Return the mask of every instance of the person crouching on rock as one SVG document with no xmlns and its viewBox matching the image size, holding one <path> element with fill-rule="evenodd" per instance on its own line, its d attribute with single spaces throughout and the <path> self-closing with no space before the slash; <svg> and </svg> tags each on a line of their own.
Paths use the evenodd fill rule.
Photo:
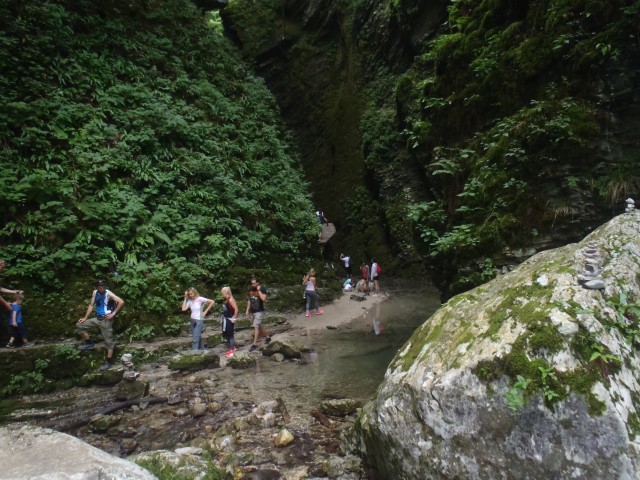
<svg viewBox="0 0 640 480">
<path fill-rule="evenodd" d="M 235 342 L 234 331 L 237 318 L 238 309 L 237 304 L 232 294 L 230 287 L 226 286 L 221 289 L 221 293 L 223 298 L 222 313 L 222 326 L 223 336 L 229 343 L 229 349 L 226 353 L 227 358 L 231 357 L 237 349 L 235 346 Z"/>
<path fill-rule="evenodd" d="M 113 356 L 115 344 L 113 337 L 113 319 L 123 306 L 125 301 L 106 288 L 106 282 L 100 279 L 97 283 L 97 288 L 93 291 L 90 303 L 84 317 L 78 320 L 76 325 L 84 342 L 79 348 L 83 350 L 95 349 L 95 345 L 90 339 L 89 330 L 94 327 L 98 327 L 100 330 L 107 348 L 107 358 L 100 368 L 101 372 L 107 370 L 113 365 Z M 96 317 L 87 319 L 95 307 Z"/>
<path fill-rule="evenodd" d="M 192 335 L 192 350 L 204 350 L 204 344 L 202 340 L 202 332 L 204 328 L 204 320 L 210 309 L 215 303 L 215 301 L 201 296 L 195 288 L 192 287 L 184 292 L 184 300 L 182 306 L 182 311 L 184 312 L 189 309 L 191 310 L 190 319 L 190 327 Z M 202 313 L 202 306 L 206 304 L 206 309 Z"/>
</svg>

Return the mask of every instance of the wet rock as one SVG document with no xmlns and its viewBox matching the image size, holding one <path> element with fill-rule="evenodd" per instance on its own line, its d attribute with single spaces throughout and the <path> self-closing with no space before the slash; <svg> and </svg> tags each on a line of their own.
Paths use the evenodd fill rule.
<svg viewBox="0 0 640 480">
<path fill-rule="evenodd" d="M 187 351 L 171 358 L 168 364 L 168 368 L 172 370 L 189 371 L 195 371 L 212 368 L 218 368 L 220 365 L 220 360 L 219 356 L 211 351 Z"/>
<path fill-rule="evenodd" d="M 124 455 L 129 455 L 133 453 L 138 447 L 138 442 L 132 438 L 125 438 L 121 440 L 120 445 L 120 452 Z"/>
<path fill-rule="evenodd" d="M 172 396 L 168 397 L 167 404 L 170 405 L 176 405 L 181 403 L 185 401 L 184 400 L 180 395 L 170 395 Z"/>
<path fill-rule="evenodd" d="M 123 368 L 112 368 L 105 371 L 88 373 L 82 376 L 79 382 L 79 385 L 84 387 L 93 385 L 100 386 L 108 386 L 116 384 L 122 380 L 123 372 Z"/>
<path fill-rule="evenodd" d="M 280 353 L 276 353 L 271 356 L 271 360 L 279 363 L 284 361 L 285 359 L 284 355 Z"/>
<path fill-rule="evenodd" d="M 181 407 L 182 408 L 178 408 L 173 411 L 174 416 L 180 417 L 185 416 L 186 416 L 189 414 L 189 410 L 187 408 Z"/>
<path fill-rule="evenodd" d="M 158 451 L 146 452 L 129 457 L 129 459 L 137 463 L 151 462 L 155 464 L 159 464 L 161 469 L 166 476 L 162 478 L 188 478 L 192 479 L 205 478 L 208 473 L 208 464 L 197 456 L 182 456 L 174 452 L 163 450 L 156 450 Z"/>
<path fill-rule="evenodd" d="M 130 400 L 144 397 L 148 395 L 149 389 L 149 383 L 144 381 L 121 381 L 117 386 L 115 396 L 117 400 Z"/>
<path fill-rule="evenodd" d="M 227 362 L 227 366 L 236 369 L 245 369 L 256 365 L 256 358 L 245 351 L 237 351 L 233 356 L 229 358 Z"/>
<path fill-rule="evenodd" d="M 214 401 L 213 402 L 209 402 L 207 405 L 207 411 L 209 411 L 211 413 L 215 413 L 222 409 L 223 405 L 221 403 Z"/>
<path fill-rule="evenodd" d="M 232 435 L 228 435 L 217 437 L 213 440 L 213 447 L 219 451 L 226 451 L 234 449 L 235 439 Z"/>
<path fill-rule="evenodd" d="M 284 357 L 288 359 L 301 357 L 301 351 L 292 341 L 284 339 L 280 339 L 278 340 L 274 340 L 268 345 L 263 349 L 262 353 L 266 356 L 270 356 L 276 353 L 281 353 Z"/>
<path fill-rule="evenodd" d="M 24 426 L 19 428 L 0 427 L 0 451 L 3 452 L 0 476 L 7 479 L 70 479 L 87 480 L 100 478 L 105 479 L 156 480 L 150 472 L 132 462 L 111 455 L 72 436 L 39 427 Z"/>
<path fill-rule="evenodd" d="M 88 426 L 89 430 L 94 433 L 104 433 L 111 428 L 115 426 L 120 422 L 122 417 L 119 415 L 98 415 L 92 419 Z"/>
<path fill-rule="evenodd" d="M 320 408 L 322 412 L 328 415 L 338 416 L 343 417 L 351 414 L 355 412 L 358 408 L 357 404 L 354 400 L 350 399 L 332 399 L 324 401 L 320 404 Z"/>
<path fill-rule="evenodd" d="M 294 436 L 286 428 L 281 430 L 275 435 L 274 440 L 274 445 L 277 447 L 284 447 L 290 445 L 294 440 Z"/>
<path fill-rule="evenodd" d="M 278 409 L 278 404 L 277 400 L 272 400 L 268 401 L 262 402 L 252 410 L 252 413 L 259 416 L 268 413 L 272 412 Z"/>
<path fill-rule="evenodd" d="M 182 447 L 174 450 L 174 451 L 178 456 L 182 457 L 201 456 L 204 452 L 202 448 L 188 447 Z"/>
<path fill-rule="evenodd" d="M 250 472 L 246 472 L 241 478 L 241 480 L 283 480 L 284 477 L 278 471 L 274 470 L 262 469 L 264 470 L 258 470 Z"/>
<path fill-rule="evenodd" d="M 263 428 L 270 428 L 276 425 L 277 421 L 276 416 L 273 412 L 271 412 L 264 415 L 260 416 L 257 417 L 258 423 L 259 426 Z"/>
<path fill-rule="evenodd" d="M 189 412 L 192 417 L 199 417 L 205 415 L 207 411 L 207 404 L 199 398 L 195 398 L 193 402 L 190 403 L 188 408 Z"/>
<path fill-rule="evenodd" d="M 202 383 L 203 386 L 210 388 L 215 387 L 215 382 L 211 379 L 205 379 Z"/>
<path fill-rule="evenodd" d="M 327 476 L 330 478 L 339 478 L 343 479 L 350 478 L 358 478 L 358 476 L 352 474 L 357 474 L 361 469 L 361 459 L 353 455 L 349 455 L 342 457 L 332 455 L 328 460 L 323 463 L 322 468 Z"/>
</svg>

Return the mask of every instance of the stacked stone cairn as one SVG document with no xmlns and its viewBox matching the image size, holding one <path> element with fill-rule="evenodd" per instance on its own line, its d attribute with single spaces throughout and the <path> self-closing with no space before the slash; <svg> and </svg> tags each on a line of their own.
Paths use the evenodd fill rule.
<svg viewBox="0 0 640 480">
<path fill-rule="evenodd" d="M 133 357 L 131 353 L 126 353 L 121 356 L 121 361 L 124 367 L 123 378 L 126 381 L 132 382 L 136 380 L 140 373 L 134 370 Z"/>
<path fill-rule="evenodd" d="M 625 213 L 631 213 L 634 211 L 635 207 L 635 203 L 633 199 L 629 198 L 625 200 L 626 204 Z"/>
<path fill-rule="evenodd" d="M 588 289 L 601 290 L 606 288 L 601 276 L 601 264 L 602 258 L 595 243 L 592 242 L 588 244 L 584 253 L 585 261 L 585 266 L 582 274 L 577 275 L 577 279 L 579 284 Z"/>
</svg>

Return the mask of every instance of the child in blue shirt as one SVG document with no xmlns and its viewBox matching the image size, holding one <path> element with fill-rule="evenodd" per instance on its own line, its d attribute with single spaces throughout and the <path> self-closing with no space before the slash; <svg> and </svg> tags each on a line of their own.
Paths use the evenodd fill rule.
<svg viewBox="0 0 640 480">
<path fill-rule="evenodd" d="M 16 348 L 15 341 L 17 339 L 22 339 L 22 347 L 29 347 L 33 346 L 33 343 L 28 341 L 26 329 L 23 322 L 21 305 L 24 298 L 21 293 L 14 293 L 13 302 L 9 304 L 11 312 L 10 322 L 10 326 L 12 330 L 12 335 L 6 347 L 9 348 Z"/>
</svg>

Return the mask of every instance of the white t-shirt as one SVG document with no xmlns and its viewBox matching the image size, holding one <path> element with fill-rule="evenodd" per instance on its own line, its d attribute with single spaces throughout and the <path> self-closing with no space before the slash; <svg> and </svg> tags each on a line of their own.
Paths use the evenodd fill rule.
<svg viewBox="0 0 640 480">
<path fill-rule="evenodd" d="M 190 318 L 194 320 L 199 320 L 203 319 L 202 314 L 202 305 L 211 301 L 204 297 L 200 296 L 193 300 L 189 299 L 187 302 L 187 306 L 191 308 L 191 313 Z"/>
<path fill-rule="evenodd" d="M 342 260 L 344 263 L 345 268 L 348 268 L 350 264 L 350 257 L 346 256 L 345 255 L 342 259 Z"/>
</svg>

